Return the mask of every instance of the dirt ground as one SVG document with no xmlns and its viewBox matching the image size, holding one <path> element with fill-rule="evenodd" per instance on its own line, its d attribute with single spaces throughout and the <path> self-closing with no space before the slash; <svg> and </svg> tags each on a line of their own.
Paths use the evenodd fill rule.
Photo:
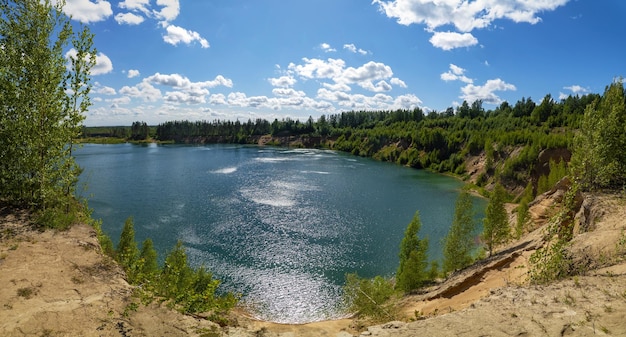
<svg viewBox="0 0 626 337">
<path fill-rule="evenodd" d="M 546 286 L 527 285 L 528 257 L 542 244 L 543 228 L 538 229 L 506 247 L 498 254 L 450 277 L 446 282 L 433 287 L 427 293 L 406 297 L 401 301 L 404 320 L 359 329 L 354 320 L 347 319 L 298 325 L 285 325 L 251 320 L 241 313 L 237 315 L 238 327 L 221 328 L 205 320 L 180 314 L 160 305 L 133 305 L 132 287 L 127 284 L 119 267 L 101 253 L 93 229 L 85 225 L 78 225 L 65 232 L 46 231 L 41 232 L 30 229 L 25 215 L 0 209 L 0 336 L 284 336 L 533 336 L 593 336 L 597 335 L 626 336 L 626 264 L 624 260 L 626 249 L 626 203 L 622 198 L 604 197 L 595 201 L 603 211 L 589 231 L 581 233 L 574 239 L 572 250 L 587 260 L 590 270 L 585 274 Z"/>
</svg>

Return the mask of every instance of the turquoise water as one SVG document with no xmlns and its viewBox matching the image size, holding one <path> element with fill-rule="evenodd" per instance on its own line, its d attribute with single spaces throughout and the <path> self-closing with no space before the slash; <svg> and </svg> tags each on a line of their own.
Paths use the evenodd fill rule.
<svg viewBox="0 0 626 337">
<path fill-rule="evenodd" d="M 398 265 L 398 247 L 407 225 L 417 209 L 423 224 L 420 235 L 430 238 L 430 259 L 441 259 L 441 238 L 446 234 L 451 222 L 460 182 L 448 177 L 326 150 L 300 150 L 266 147 L 212 145 L 208 146 L 154 145 L 103 145 L 87 144 L 76 153 L 77 162 L 84 168 L 80 184 L 86 188 L 79 193 L 88 197 L 95 217 L 103 220 L 103 230 L 117 242 L 126 218 L 133 215 L 137 241 L 152 238 L 161 258 L 180 240 L 185 244 L 191 262 L 196 266 L 205 265 L 223 282 L 222 289 L 243 294 L 243 301 L 258 318 L 283 323 L 301 323 L 341 317 L 341 288 L 346 272 L 357 272 L 362 276 L 393 275 Z M 484 201 L 476 199 L 477 209 L 484 209 Z"/>
</svg>

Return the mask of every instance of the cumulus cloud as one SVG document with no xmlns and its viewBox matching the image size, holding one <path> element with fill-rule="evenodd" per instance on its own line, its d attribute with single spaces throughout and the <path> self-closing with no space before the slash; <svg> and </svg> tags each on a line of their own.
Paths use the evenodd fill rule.
<svg viewBox="0 0 626 337">
<path fill-rule="evenodd" d="M 499 78 L 489 80 L 482 86 L 472 84 L 468 84 L 461 89 L 462 93 L 461 98 L 469 102 L 473 102 L 477 100 L 481 100 L 485 103 L 492 104 L 499 104 L 503 101 L 494 93 L 498 91 L 515 91 L 516 87 L 513 85 L 505 82 Z"/>
<path fill-rule="evenodd" d="M 477 40 L 469 33 L 474 30 L 489 27 L 495 20 L 506 19 L 518 23 L 526 23 L 535 24 L 541 21 L 539 14 L 548 11 L 552 11 L 561 6 L 565 5 L 569 0 L 512 0 L 508 1 L 476 0 L 472 1 L 460 0 L 373 0 L 373 4 L 378 5 L 380 11 L 390 18 L 395 18 L 400 25 L 422 24 L 426 26 L 427 30 L 435 33 L 430 40 L 433 46 L 447 50 L 455 48 L 469 46 L 477 44 Z M 436 29 L 443 26 L 454 26 L 459 33 L 453 32 L 435 32 Z"/>
<path fill-rule="evenodd" d="M 194 42 L 199 42 L 202 48 L 209 48 L 209 44 L 207 40 L 201 37 L 200 34 L 194 31 L 188 30 L 178 26 L 172 25 L 166 26 L 166 35 L 162 36 L 164 41 L 175 46 L 182 42 L 183 43 L 188 45 Z"/>
<path fill-rule="evenodd" d="M 329 52 L 335 52 L 336 50 L 336 49 L 331 47 L 328 43 L 321 43 L 320 46 L 320 48 L 324 51 L 328 53 Z"/>
<path fill-rule="evenodd" d="M 134 98 L 138 98 L 142 99 L 147 102 L 155 102 L 162 98 L 161 91 L 145 80 L 140 83 L 136 85 L 131 87 L 127 86 L 122 87 L 119 91 L 120 94 Z"/>
<path fill-rule="evenodd" d="M 374 0 L 373 3 L 378 5 L 381 12 L 391 18 L 395 18 L 399 24 L 405 25 L 416 24 L 425 24 L 430 31 L 445 25 L 453 25 L 458 31 L 465 32 L 487 27 L 494 21 L 500 19 L 508 19 L 517 23 L 524 22 L 533 24 L 538 23 L 541 19 L 538 14 L 547 11 L 551 11 L 566 4 L 569 0 L 512 0 L 508 1 L 476 0 L 472 1 L 460 0 Z"/>
<path fill-rule="evenodd" d="M 131 13 L 118 13 L 115 17 L 116 23 L 117 21 L 119 24 L 136 25 L 141 23 L 146 19 L 142 16 Z"/>
<path fill-rule="evenodd" d="M 87 23 L 102 21 L 106 19 L 113 14 L 110 3 L 108 1 L 100 0 L 93 2 L 89 0 L 67 0 L 63 10 L 68 16 L 72 16 L 72 19 Z"/>
<path fill-rule="evenodd" d="M 287 76 L 282 76 L 278 78 L 270 78 L 269 81 L 272 86 L 277 87 L 290 87 L 294 85 L 297 81 L 293 76 L 285 75 Z"/>
<path fill-rule="evenodd" d="M 116 90 L 114 88 L 106 86 L 102 86 L 99 82 L 95 82 L 94 85 L 94 92 L 98 94 L 109 95 L 114 95 L 116 94 Z"/>
<path fill-rule="evenodd" d="M 164 74 L 156 73 L 146 78 L 142 81 L 150 85 L 158 85 L 170 87 L 175 90 L 166 92 L 164 97 L 165 101 L 172 103 L 180 103 L 195 104 L 206 103 L 206 96 L 210 93 L 208 89 L 218 86 L 232 87 L 232 80 L 226 78 L 221 75 L 216 76 L 213 80 L 197 82 L 193 82 L 188 78 L 179 74 Z"/>
<path fill-rule="evenodd" d="M 112 62 L 109 57 L 102 53 L 98 53 L 96 56 L 96 64 L 92 68 L 90 72 L 91 75 L 99 75 L 108 73 L 112 71 L 113 67 Z M 73 48 L 72 48 L 66 52 L 65 57 L 68 61 L 67 68 L 70 69 L 71 67 L 71 63 L 70 58 L 77 58 L 77 51 Z"/>
<path fill-rule="evenodd" d="M 289 64 L 288 68 L 297 74 L 302 77 L 311 79 L 316 78 L 333 78 L 338 76 L 342 73 L 346 63 L 340 59 L 334 59 L 330 58 L 327 60 L 303 58 L 304 64 L 297 65 L 293 63 Z"/>
<path fill-rule="evenodd" d="M 124 0 L 126 1 L 121 1 L 118 3 L 118 7 L 129 10 L 135 11 L 139 11 L 145 14 L 151 13 L 150 12 L 149 8 L 150 4 L 150 0 Z"/>
<path fill-rule="evenodd" d="M 567 86 L 562 88 L 571 91 L 571 94 L 565 94 L 566 93 L 560 92 L 559 95 L 559 99 L 565 99 L 569 97 L 572 94 L 575 95 L 585 94 L 589 92 L 589 90 L 579 85 L 574 85 L 570 86 Z"/>
<path fill-rule="evenodd" d="M 99 75 L 108 73 L 112 71 L 113 67 L 112 62 L 109 57 L 102 53 L 98 53 L 96 56 L 96 62 L 95 66 L 91 69 L 91 75 Z"/>
<path fill-rule="evenodd" d="M 391 80 L 393 73 L 391 67 L 379 62 L 370 61 L 358 67 L 346 67 L 345 61 L 338 59 L 334 59 L 330 58 L 326 60 L 303 58 L 304 64 L 297 65 L 293 63 L 289 64 L 288 69 L 298 76 L 307 79 L 329 79 L 335 82 L 334 84 L 322 84 L 325 86 L 329 85 L 344 88 L 340 91 L 349 91 L 349 85 L 355 84 L 369 91 L 378 92 L 388 91 L 392 89 L 391 85 L 386 80 Z M 395 78 L 394 83 L 405 83 Z"/>
<path fill-rule="evenodd" d="M 470 33 L 461 33 L 446 31 L 448 32 L 434 32 L 433 36 L 428 40 L 432 45 L 438 48 L 445 50 L 451 50 L 456 48 L 465 47 L 469 47 L 478 44 L 478 40 Z"/>
<path fill-rule="evenodd" d="M 362 55 L 367 55 L 369 52 L 365 50 L 358 48 L 353 44 L 345 44 L 344 43 L 343 48 L 353 53 L 358 53 Z"/>
<path fill-rule="evenodd" d="M 275 96 L 294 97 L 302 97 L 307 96 L 305 95 L 307 94 L 302 91 L 297 91 L 292 88 L 275 88 L 271 91 Z"/>
<path fill-rule="evenodd" d="M 168 22 L 172 21 L 177 18 L 180 12 L 180 7 L 179 0 L 156 0 L 156 4 L 163 7 L 158 11 L 153 11 L 157 18 Z"/>
<path fill-rule="evenodd" d="M 466 70 L 460 67 L 453 64 L 449 64 L 449 69 L 447 72 L 440 74 L 440 78 L 445 81 L 454 81 L 458 80 L 469 84 L 473 83 L 473 80 L 464 75 L 464 74 Z"/>
<path fill-rule="evenodd" d="M 589 90 L 579 85 L 574 85 L 566 87 L 563 88 L 571 91 L 575 94 L 587 93 Z"/>
<path fill-rule="evenodd" d="M 393 77 L 395 78 L 391 78 L 390 83 L 391 81 L 391 84 L 404 88 L 407 88 L 407 86 L 405 82 L 398 78 Z"/>
<path fill-rule="evenodd" d="M 132 69 L 128 70 L 128 72 L 127 77 L 129 78 L 133 78 L 139 76 L 140 74 L 139 70 Z"/>
</svg>

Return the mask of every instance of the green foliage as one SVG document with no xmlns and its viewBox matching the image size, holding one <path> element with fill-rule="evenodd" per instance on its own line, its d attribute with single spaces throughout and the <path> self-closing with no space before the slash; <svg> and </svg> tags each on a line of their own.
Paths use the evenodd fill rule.
<svg viewBox="0 0 626 337">
<path fill-rule="evenodd" d="M 371 319 L 375 322 L 381 322 L 393 320 L 396 316 L 397 312 L 396 304 L 394 300 L 394 290 L 392 281 L 379 276 L 369 279 L 359 277 L 356 273 L 346 274 L 346 281 L 343 290 L 343 297 L 348 311 Z"/>
<path fill-rule="evenodd" d="M 567 191 L 563 199 L 561 207 L 558 213 L 554 215 L 546 232 L 547 244 L 533 253 L 529 260 L 530 263 L 529 276 L 531 283 L 544 284 L 570 276 L 580 271 L 576 269 L 572 257 L 568 251 L 573 234 L 573 222 L 574 216 L 577 210 L 575 206 L 576 202 L 576 195 L 578 194 L 580 187 L 577 183 L 573 183 Z"/>
<path fill-rule="evenodd" d="M 517 208 L 517 221 L 515 229 L 515 238 L 519 239 L 523 233 L 526 228 L 526 226 L 530 219 L 529 208 L 529 204 L 534 198 L 532 182 L 529 182 L 524 191 L 521 197 L 519 204 Z"/>
<path fill-rule="evenodd" d="M 186 254 L 181 242 L 179 241 L 175 247 L 166 257 L 165 264 L 159 276 L 157 288 L 157 294 L 164 297 L 172 300 L 171 304 L 175 306 L 183 313 L 189 313 L 213 311 L 213 315 L 221 315 L 231 309 L 237 303 L 237 298 L 232 294 L 227 294 L 223 296 L 217 296 L 216 291 L 220 283 L 219 280 L 213 279 L 212 274 L 206 271 L 204 267 L 195 270 L 190 267 L 188 263 Z"/>
<path fill-rule="evenodd" d="M 506 192 L 500 184 L 496 184 L 493 191 L 485 212 L 485 218 L 483 224 L 483 231 L 482 238 L 488 248 L 490 257 L 492 255 L 495 247 L 508 241 L 510 237 L 510 230 L 508 222 L 508 216 L 504 205 L 506 196 Z"/>
<path fill-rule="evenodd" d="M 531 256 L 529 260 L 530 263 L 529 276 L 531 283 L 538 284 L 545 284 L 557 280 L 562 279 L 570 275 L 572 271 L 572 261 L 571 257 L 567 252 L 568 243 L 563 240 L 556 239 L 547 243 L 547 245 L 536 250 Z"/>
<path fill-rule="evenodd" d="M 400 252 L 399 254 L 400 262 L 398 270 L 396 274 L 396 289 L 408 293 L 423 286 L 428 279 L 427 275 L 428 259 L 427 254 L 428 246 L 428 242 L 427 238 L 421 239 L 417 236 L 421 226 L 421 222 L 419 216 L 419 212 L 416 212 L 412 220 L 408 225 L 400 245 Z"/>
<path fill-rule="evenodd" d="M 157 259 L 157 253 L 154 247 L 152 240 L 148 238 L 142 244 L 142 248 L 139 256 L 138 267 L 139 276 L 138 280 L 141 282 L 148 282 L 154 279 L 154 277 L 158 274 L 159 270 Z"/>
<path fill-rule="evenodd" d="M 537 196 L 553 188 L 561 179 L 567 175 L 567 170 L 565 162 L 562 160 L 555 162 L 554 160 L 550 160 L 549 165 L 549 175 L 543 175 L 539 178 L 537 186 Z"/>
<path fill-rule="evenodd" d="M 621 78 L 606 88 L 603 96 L 587 106 L 585 110 L 581 126 L 574 139 L 574 147 L 571 164 L 575 180 L 579 181 L 583 189 L 612 188 L 619 188 L 626 185 L 626 133 L 626 96 Z"/>
<path fill-rule="evenodd" d="M 155 298 L 161 298 L 170 301 L 169 304 L 184 313 L 211 312 L 210 319 L 216 321 L 222 321 L 225 314 L 236 305 L 238 298 L 232 292 L 220 296 L 217 292 L 220 281 L 213 278 L 211 274 L 203 267 L 194 270 L 189 264 L 185 250 L 180 240 L 166 258 L 164 268 L 159 268 L 157 261 L 157 254 L 154 248 L 152 240 L 147 239 L 143 242 L 141 251 L 139 251 L 135 238 L 132 217 L 129 217 L 125 222 L 117 250 L 113 251 L 111 241 L 102 234 L 99 224 L 96 228 L 103 250 L 116 258 L 126 272 L 129 283 L 142 285 L 137 291 L 144 303 L 150 302 Z"/>
<path fill-rule="evenodd" d="M 137 267 L 137 261 L 139 257 L 139 250 L 135 238 L 134 225 L 132 217 L 126 219 L 120 238 L 120 241 L 117 247 L 116 254 L 116 259 L 125 270 L 132 284 L 133 283 Z"/>
<path fill-rule="evenodd" d="M 466 190 L 461 192 L 456 202 L 454 220 L 447 235 L 444 239 L 443 252 L 444 257 L 443 266 L 443 270 L 444 274 L 461 269 L 471 264 L 473 260 L 472 255 L 474 248 L 473 234 L 475 230 L 476 226 L 474 219 L 473 204 L 471 196 Z"/>
<path fill-rule="evenodd" d="M 51 227 L 66 228 L 76 219 L 71 213 L 78 210 L 73 204 L 73 193 L 80 170 L 72 157 L 73 141 L 79 134 L 85 112 L 91 104 L 88 95 L 91 88 L 89 71 L 95 64 L 95 52 L 92 41 L 93 36 L 85 26 L 78 32 L 74 31 L 69 18 L 62 11 L 63 2 L 32 0 L 15 1 L 11 0 L 1 0 L 0 5 L 2 16 L 0 23 L 0 84 L 0 186 L 0 198 L 9 203 L 29 207 L 36 211 L 37 222 Z M 69 65 L 65 56 L 69 47 L 73 47 L 69 56 Z"/>
</svg>

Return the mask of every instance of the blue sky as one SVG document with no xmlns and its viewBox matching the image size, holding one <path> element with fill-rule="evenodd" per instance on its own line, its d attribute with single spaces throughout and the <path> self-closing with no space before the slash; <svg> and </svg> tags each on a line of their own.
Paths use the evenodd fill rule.
<svg viewBox="0 0 626 337">
<path fill-rule="evenodd" d="M 626 1 L 617 0 L 291 0 L 67 0 L 65 10 L 75 21 L 87 24 L 94 34 L 99 63 L 92 71 L 94 87 L 91 97 L 94 104 L 87 114 L 86 125 L 130 125 L 134 120 L 156 124 L 171 120 L 235 120 L 287 118 L 300 119 L 351 110 L 379 110 L 420 108 L 439 111 L 481 98 L 486 109 L 494 108 L 503 101 L 515 102 L 524 97 L 540 102 L 547 93 L 557 100 L 571 94 L 602 93 L 605 86 L 626 73 L 623 17 L 626 12 Z"/>
</svg>

